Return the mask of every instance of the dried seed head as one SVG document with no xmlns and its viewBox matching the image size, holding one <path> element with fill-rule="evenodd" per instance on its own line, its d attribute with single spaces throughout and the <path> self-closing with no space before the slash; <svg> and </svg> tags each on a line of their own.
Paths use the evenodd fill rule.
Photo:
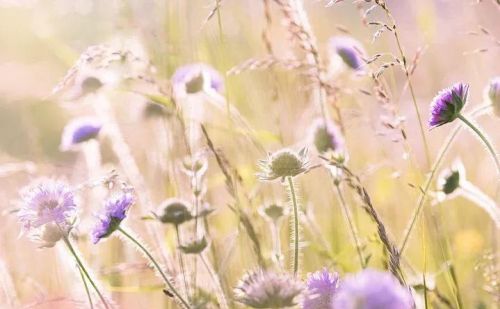
<svg viewBox="0 0 500 309">
<path fill-rule="evenodd" d="M 173 199 L 168 199 L 163 202 L 160 207 L 162 213 L 156 217 L 163 223 L 177 225 L 181 224 L 194 218 L 192 214 L 191 215 L 189 203 L 180 199 L 172 198 Z"/>
<path fill-rule="evenodd" d="M 306 171 L 308 167 L 307 150 L 304 148 L 298 153 L 288 149 L 284 149 L 276 152 L 270 155 L 267 160 L 260 161 L 262 172 L 258 175 L 261 180 L 273 180 L 278 178 L 293 177 Z"/>
<path fill-rule="evenodd" d="M 489 85 L 487 89 L 487 96 L 492 105 L 494 113 L 496 116 L 500 117 L 500 76 L 498 76 L 491 80 Z"/>
<path fill-rule="evenodd" d="M 296 305 L 298 297 L 304 289 L 303 284 L 295 277 L 286 273 L 277 273 L 269 271 L 257 270 L 247 274 L 240 280 L 235 289 L 235 297 L 237 301 L 253 308 L 278 308 L 291 307 Z"/>
<path fill-rule="evenodd" d="M 468 97 L 469 85 L 464 83 L 457 83 L 448 88 L 441 90 L 431 103 L 431 115 L 429 121 L 430 128 L 434 128 L 445 124 L 451 122 L 456 119 L 466 102 Z"/>
<path fill-rule="evenodd" d="M 204 235 L 203 237 L 199 239 L 195 239 L 183 245 L 180 245 L 179 248 L 184 254 L 200 254 L 208 245 L 208 243 Z"/>
<path fill-rule="evenodd" d="M 205 156 L 197 155 L 198 156 L 190 157 L 186 157 L 182 162 L 182 170 L 189 176 L 194 176 L 201 177 L 207 170 L 208 166 L 208 162 Z"/>
</svg>

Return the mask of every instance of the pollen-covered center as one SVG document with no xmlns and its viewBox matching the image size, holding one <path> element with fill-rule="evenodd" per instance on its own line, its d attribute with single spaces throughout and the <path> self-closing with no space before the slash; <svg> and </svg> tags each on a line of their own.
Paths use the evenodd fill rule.
<svg viewBox="0 0 500 309">
<path fill-rule="evenodd" d="M 283 152 L 278 154 L 277 154 L 271 159 L 271 163 L 270 167 L 271 171 L 279 177 L 293 176 L 299 173 L 303 167 L 303 163 L 297 155 L 291 152 Z"/>
</svg>

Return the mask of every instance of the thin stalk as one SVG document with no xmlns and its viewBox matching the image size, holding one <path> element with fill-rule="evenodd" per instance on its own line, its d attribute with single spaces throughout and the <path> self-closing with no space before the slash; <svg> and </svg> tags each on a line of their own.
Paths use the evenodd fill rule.
<svg viewBox="0 0 500 309">
<path fill-rule="evenodd" d="M 354 241 L 361 267 L 364 269 L 366 267 L 364 258 L 362 253 L 361 246 L 358 233 L 355 227 L 352 219 L 352 215 L 349 208 L 348 208 L 339 185 L 338 183 L 334 182 L 334 186 L 335 186 L 338 198 L 341 205 L 347 222 L 351 233 L 351 235 Z"/>
<path fill-rule="evenodd" d="M 270 222 L 270 226 L 273 244 L 273 253 L 276 260 L 277 266 L 282 269 L 282 260 L 281 245 L 279 233 L 279 224 L 276 220 L 272 220 L 274 221 Z"/>
<path fill-rule="evenodd" d="M 82 281 L 84 285 L 85 290 L 89 303 L 90 308 L 92 309 L 94 308 L 91 295 L 88 287 L 87 282 L 80 266 L 78 266 L 78 268 Z"/>
<path fill-rule="evenodd" d="M 294 275 L 297 275 L 299 267 L 298 263 L 299 255 L 299 219 L 298 204 L 295 190 L 292 177 L 288 176 L 287 179 L 290 192 L 293 209 L 294 220 L 293 222 L 294 226 L 293 228 L 294 238 L 293 268 Z"/>
<path fill-rule="evenodd" d="M 432 168 L 428 177 L 427 178 L 421 193 L 418 200 L 417 205 L 411 217 L 400 247 L 399 252 L 402 255 L 405 249 L 411 233 L 418 217 L 426 200 L 427 193 L 430 188 L 433 179 L 444 157 L 451 145 L 453 141 L 458 134 L 462 128 L 459 124 L 451 133 L 448 138 L 444 145 L 441 149 L 433 164 Z M 485 105 L 479 107 L 471 113 L 471 117 L 475 116 L 490 108 L 490 105 Z"/>
<path fill-rule="evenodd" d="M 188 294 L 189 290 L 189 288 L 187 282 L 185 269 L 183 257 L 182 252 L 178 251 L 179 260 L 181 271 L 182 274 L 185 287 L 186 294 Z M 176 235 L 177 241 L 177 245 L 180 247 L 182 245 L 180 237 L 179 225 L 175 225 Z"/>
<path fill-rule="evenodd" d="M 427 167 L 430 167 L 430 161 L 431 163 L 429 147 L 427 141 L 424 128 L 420 111 L 417 104 L 415 92 L 411 80 L 407 65 L 407 60 L 403 50 L 402 45 L 400 41 L 398 32 L 395 20 L 385 2 L 383 5 L 379 4 L 386 13 L 390 20 L 393 26 L 393 32 L 395 39 L 398 51 L 400 55 L 402 62 L 404 71 L 410 91 L 412 98 L 413 106 L 417 115 L 419 126 L 420 133 L 424 147 L 426 157 Z"/>
<path fill-rule="evenodd" d="M 79 269 L 83 272 L 98 295 L 103 304 L 106 309 L 110 308 L 105 298 L 98 288 L 86 269 L 78 255 L 70 242 L 67 236 L 63 237 L 64 242 L 71 253 L 74 257 L 78 265 Z"/>
<path fill-rule="evenodd" d="M 219 305 L 220 305 L 222 309 L 227 309 L 229 308 L 227 302 L 220 280 L 218 276 L 213 268 L 207 260 L 203 252 L 200 254 L 200 258 L 206 269 L 214 285 L 215 285 L 216 295 L 219 300 Z"/>
<path fill-rule="evenodd" d="M 190 308 L 190 306 L 186 300 L 179 294 L 173 285 L 169 280 L 159 265 L 148 250 L 138 241 L 132 236 L 120 227 L 118 227 L 117 231 L 119 231 L 126 237 L 130 240 L 137 246 L 139 247 L 144 254 L 148 257 L 151 262 L 155 267 L 160 274 L 172 293 L 176 296 L 185 307 L 186 308 Z"/>
<path fill-rule="evenodd" d="M 426 278 L 427 260 L 427 256 L 425 240 L 426 240 L 425 229 L 425 219 L 424 221 L 425 216 L 424 215 L 421 219 L 422 237 L 421 244 L 422 242 L 423 262 L 423 270 L 422 275 L 424 291 L 424 301 L 425 309 L 428 309 L 428 297 L 427 282 Z"/>
<path fill-rule="evenodd" d="M 493 147 L 489 141 L 486 137 L 477 126 L 476 126 L 464 116 L 462 114 L 458 114 L 458 118 L 463 122 L 476 133 L 486 146 L 488 149 L 496 165 L 497 171 L 500 176 L 500 163 L 495 151 Z"/>
</svg>

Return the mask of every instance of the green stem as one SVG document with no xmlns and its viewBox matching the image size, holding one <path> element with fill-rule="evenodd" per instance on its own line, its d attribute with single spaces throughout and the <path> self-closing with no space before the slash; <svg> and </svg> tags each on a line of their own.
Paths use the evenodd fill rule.
<svg viewBox="0 0 500 309">
<path fill-rule="evenodd" d="M 294 236 L 294 248 L 293 265 L 293 269 L 294 275 L 297 275 L 299 266 L 298 264 L 299 256 L 299 215 L 298 204 L 294 186 L 292 177 L 288 176 L 287 179 L 289 187 L 292 202 L 294 218 L 294 232 L 293 230 Z"/>
<path fill-rule="evenodd" d="M 479 128 L 469 121 L 466 117 L 461 114 L 458 114 L 458 118 L 463 122 L 476 133 L 486 146 L 491 154 L 496 165 L 497 171 L 500 176 L 500 163 L 493 147 L 489 141 L 486 137 L 479 129 Z"/>
<path fill-rule="evenodd" d="M 190 308 L 190 306 L 186 300 L 179 294 L 173 285 L 169 280 L 159 265 L 153 257 L 145 247 L 132 236 L 120 227 L 118 227 L 118 231 L 119 231 L 126 237 L 141 249 L 141 250 L 149 259 L 155 267 L 160 274 L 172 293 L 176 296 L 185 307 L 186 308 Z"/>
<path fill-rule="evenodd" d="M 334 182 L 341 206 L 342 206 L 344 214 L 345 214 L 346 220 L 348 223 L 351 234 L 354 240 L 359 260 L 360 260 L 360 264 L 363 269 L 366 267 L 364 258 L 362 253 L 361 246 L 358 233 L 355 227 L 352 219 L 352 215 L 346 203 L 341 190 L 340 185 Z"/>
<path fill-rule="evenodd" d="M 101 300 L 103 304 L 106 309 L 110 308 L 104 296 L 102 295 L 94 281 L 92 279 L 82 262 L 72 245 L 69 240 L 67 236 L 63 237 L 64 242 L 75 259 L 77 263 L 79 268 L 84 274 L 87 278 L 91 284 Z"/>
<path fill-rule="evenodd" d="M 452 143 L 455 138 L 463 127 L 459 125 L 452 131 L 444 145 L 441 149 L 433 164 L 431 171 L 425 182 L 422 192 L 419 197 L 416 207 L 411 217 L 407 228 L 404 234 L 402 243 L 399 250 L 400 254 L 402 255 L 405 249 L 411 233 L 418 217 L 426 200 L 427 193 L 430 188 L 433 179 L 445 155 Z M 475 110 L 471 113 L 471 117 L 481 113 L 485 110 L 489 109 L 491 105 L 484 105 Z"/>
<path fill-rule="evenodd" d="M 82 281 L 83 282 L 86 293 L 89 303 L 91 309 L 93 309 L 94 308 L 90 292 L 88 287 L 87 282 L 80 266 L 78 266 L 78 268 Z"/>
</svg>

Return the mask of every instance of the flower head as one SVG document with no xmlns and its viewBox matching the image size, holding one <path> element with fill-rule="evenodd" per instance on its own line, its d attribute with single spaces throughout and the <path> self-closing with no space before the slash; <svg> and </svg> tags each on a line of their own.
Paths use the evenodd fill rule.
<svg viewBox="0 0 500 309">
<path fill-rule="evenodd" d="M 98 217 L 98 221 L 94 227 L 92 231 L 91 239 L 94 244 L 98 243 L 102 238 L 107 238 L 115 231 L 119 228 L 121 222 L 125 219 L 127 211 L 134 203 L 134 195 L 130 192 L 121 192 L 107 199 L 104 203 L 104 207 L 102 211 Z"/>
<path fill-rule="evenodd" d="M 333 299 L 333 309 L 412 309 L 414 303 L 411 294 L 407 289 L 400 285 L 398 281 L 389 273 L 370 269 L 366 269 L 356 274 L 348 276 L 341 282 L 340 286 Z"/>
<path fill-rule="evenodd" d="M 431 104 L 431 114 L 429 124 L 431 128 L 437 127 L 450 122 L 456 119 L 466 102 L 468 97 L 469 85 L 464 83 L 456 83 L 450 87 L 442 90 L 436 95 Z"/>
<path fill-rule="evenodd" d="M 174 73 L 171 79 L 173 88 L 174 96 L 178 98 L 186 95 L 200 92 L 206 89 L 211 89 L 217 92 L 222 92 L 224 87 L 223 83 L 223 79 L 217 71 L 209 65 L 201 63 L 193 63 L 195 64 L 190 64 L 179 67 Z"/>
<path fill-rule="evenodd" d="M 491 103 L 493 107 L 493 110 L 496 116 L 500 117 L 500 76 L 497 76 L 491 80 L 488 87 L 487 88 L 487 96 Z"/>
<path fill-rule="evenodd" d="M 345 64 L 350 68 L 357 71 L 362 69 L 364 63 L 363 57 L 365 52 L 362 46 L 359 41 L 351 37 L 345 36 L 337 36 L 330 39 L 329 44 L 331 52 L 336 55 L 340 57 Z"/>
<path fill-rule="evenodd" d="M 338 152 L 342 151 L 344 145 L 344 141 L 342 135 L 337 127 L 334 123 L 328 122 L 325 123 L 323 120 L 319 119 L 313 124 L 311 131 L 311 138 L 314 145 L 317 151 L 321 154 L 328 152 Z"/>
<path fill-rule="evenodd" d="M 66 151 L 70 149 L 76 145 L 97 137 L 102 127 L 102 123 L 98 119 L 85 117 L 74 119 L 66 125 L 63 131 L 61 143 L 60 148 L 62 151 Z"/>
<path fill-rule="evenodd" d="M 263 173 L 257 174 L 261 180 L 273 180 L 279 178 L 293 177 L 306 171 L 308 167 L 307 153 L 307 149 L 304 148 L 298 153 L 288 149 L 284 149 L 276 152 L 270 155 L 267 160 L 259 161 Z"/>
<path fill-rule="evenodd" d="M 172 198 L 173 199 L 168 199 L 163 202 L 160 206 L 162 212 L 156 217 L 163 223 L 167 223 L 175 225 L 179 225 L 194 218 L 190 210 L 189 203 L 180 199 Z"/>
<path fill-rule="evenodd" d="M 456 160 L 451 167 L 442 171 L 438 178 L 438 189 L 446 195 L 450 195 L 458 189 L 465 181 L 465 168 L 460 160 Z"/>
<path fill-rule="evenodd" d="M 293 276 L 286 273 L 276 273 L 269 271 L 258 270 L 247 274 L 242 278 L 235 289 L 236 300 L 241 303 L 253 308 L 279 308 L 290 307 L 296 305 L 298 297 L 304 289 L 302 283 Z"/>
<path fill-rule="evenodd" d="M 47 224 L 52 223 L 64 229 L 70 227 L 76 216 L 77 211 L 73 191 L 69 186 L 62 182 L 50 179 L 42 179 L 28 186 L 21 190 L 22 201 L 22 205 L 17 214 L 19 220 L 22 224 L 25 230 L 32 231 L 42 227 Z"/>
<path fill-rule="evenodd" d="M 260 208 L 260 212 L 263 217 L 275 223 L 277 222 L 286 215 L 287 215 L 287 209 L 279 204 L 273 203 L 264 206 Z"/>
<path fill-rule="evenodd" d="M 338 288 L 339 284 L 339 277 L 337 273 L 333 273 L 329 272 L 325 267 L 324 269 L 308 275 L 307 284 L 307 293 L 305 294 L 302 306 L 303 309 L 321 309 L 325 308 L 327 309 L 332 308 L 333 297 Z"/>
</svg>

